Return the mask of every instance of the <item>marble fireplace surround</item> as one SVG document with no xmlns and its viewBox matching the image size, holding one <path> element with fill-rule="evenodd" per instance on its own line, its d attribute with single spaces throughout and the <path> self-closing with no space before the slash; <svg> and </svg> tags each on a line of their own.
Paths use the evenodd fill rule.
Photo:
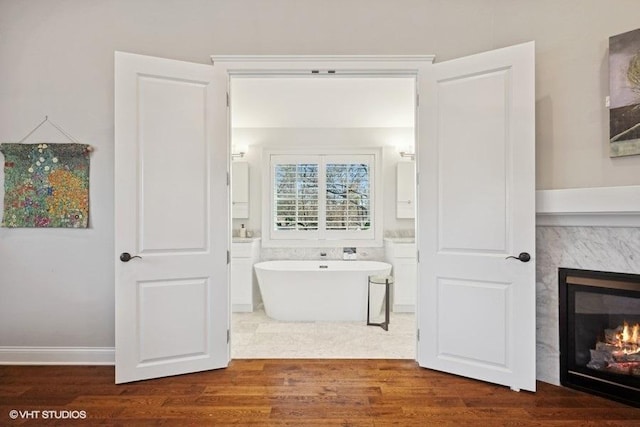
<svg viewBox="0 0 640 427">
<path fill-rule="evenodd" d="M 640 186 L 537 191 L 536 259 L 536 279 L 537 379 L 560 386 L 560 366 L 558 308 L 558 271 L 559 267 L 626 273 L 640 274 Z"/>
</svg>

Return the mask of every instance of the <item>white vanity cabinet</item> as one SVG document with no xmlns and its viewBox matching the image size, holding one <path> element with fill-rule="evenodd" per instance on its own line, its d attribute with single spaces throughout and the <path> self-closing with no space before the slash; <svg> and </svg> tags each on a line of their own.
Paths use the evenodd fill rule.
<svg viewBox="0 0 640 427">
<path fill-rule="evenodd" d="M 411 238 L 385 238 L 385 258 L 392 266 L 392 273 L 394 280 L 392 296 L 393 312 L 415 312 L 417 285 L 417 256 L 415 239 Z"/>
<path fill-rule="evenodd" d="M 232 194 L 232 218 L 241 218 L 239 219 L 249 218 L 249 166 L 248 162 L 238 161 L 234 161 L 231 165 L 232 170 L 231 174 Z"/>
<path fill-rule="evenodd" d="M 416 180 L 415 161 L 402 161 L 397 163 L 396 178 L 396 218 L 415 218 L 416 207 Z"/>
<path fill-rule="evenodd" d="M 254 272 L 253 265 L 259 261 L 260 238 L 234 238 L 232 243 L 231 254 L 231 282 L 230 287 L 232 310 L 234 312 L 251 312 L 255 310 L 261 301 L 261 299 L 256 277 Z"/>
</svg>

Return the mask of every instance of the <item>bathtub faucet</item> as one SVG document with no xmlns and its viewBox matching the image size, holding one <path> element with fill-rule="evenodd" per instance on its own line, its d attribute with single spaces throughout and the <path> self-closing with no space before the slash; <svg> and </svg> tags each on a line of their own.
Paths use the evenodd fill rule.
<svg viewBox="0 0 640 427">
<path fill-rule="evenodd" d="M 355 247 L 344 247 L 343 250 L 343 259 L 346 260 L 356 260 L 357 258 L 357 251 Z"/>
</svg>

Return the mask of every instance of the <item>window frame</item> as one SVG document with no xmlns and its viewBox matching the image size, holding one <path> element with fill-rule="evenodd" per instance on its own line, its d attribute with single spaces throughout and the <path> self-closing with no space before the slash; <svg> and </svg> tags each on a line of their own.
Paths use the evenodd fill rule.
<svg viewBox="0 0 640 427">
<path fill-rule="evenodd" d="M 333 148 L 263 149 L 262 222 L 262 243 L 264 247 L 334 247 L 338 246 L 361 247 L 379 247 L 383 245 L 382 180 L 382 147 L 356 148 L 351 149 Z M 284 164 L 287 157 L 291 159 L 291 163 L 314 163 L 318 162 L 318 230 L 275 230 L 273 224 L 275 204 L 272 192 L 275 178 L 275 169 L 277 164 Z M 370 229 L 357 231 L 326 230 L 326 163 L 367 163 L 369 167 Z"/>
</svg>

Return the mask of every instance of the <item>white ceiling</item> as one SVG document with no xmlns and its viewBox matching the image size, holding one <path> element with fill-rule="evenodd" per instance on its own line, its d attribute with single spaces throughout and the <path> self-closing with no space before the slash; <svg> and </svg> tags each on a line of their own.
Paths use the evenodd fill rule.
<svg viewBox="0 0 640 427">
<path fill-rule="evenodd" d="M 414 127 L 414 99 L 415 95 L 414 80 L 410 78 L 394 78 L 390 77 L 372 78 L 333 76 L 317 76 L 313 77 L 233 78 L 231 84 L 231 109 L 232 127 L 239 128 L 337 128 Z"/>
</svg>

